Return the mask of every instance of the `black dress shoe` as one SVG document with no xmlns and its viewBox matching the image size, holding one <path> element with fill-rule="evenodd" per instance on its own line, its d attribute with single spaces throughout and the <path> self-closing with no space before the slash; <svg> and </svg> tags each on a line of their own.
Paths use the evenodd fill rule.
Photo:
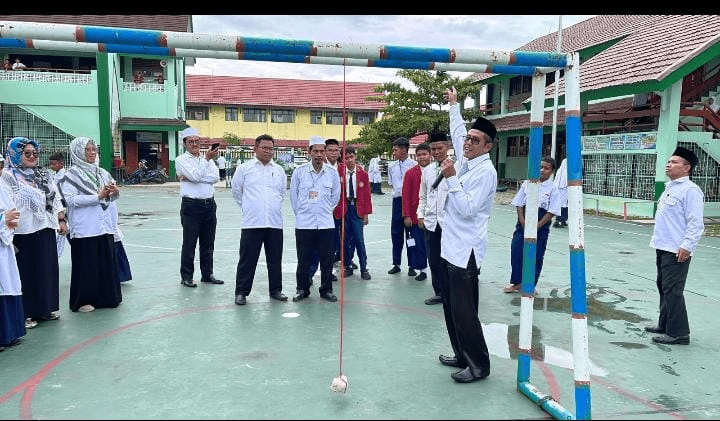
<svg viewBox="0 0 720 421">
<path fill-rule="evenodd" d="M 336 302 L 337 301 L 337 297 L 332 293 L 330 292 L 326 292 L 319 295 L 324 299 L 332 302 Z"/>
<path fill-rule="evenodd" d="M 428 278 L 425 272 L 419 272 L 421 273 L 417 276 L 415 278 L 416 281 L 423 281 Z"/>
<path fill-rule="evenodd" d="M 675 337 L 664 334 L 665 335 L 656 336 L 652 338 L 653 342 L 664 344 L 676 344 L 689 345 L 689 335 L 684 335 Z"/>
<path fill-rule="evenodd" d="M 202 278 L 201 281 L 202 282 L 214 284 L 224 284 L 224 281 L 216 279 L 212 274 L 210 277 L 206 278 Z"/>
<path fill-rule="evenodd" d="M 391 274 L 395 274 L 400 272 L 401 271 L 399 267 L 395 265 L 386 273 Z"/>
<path fill-rule="evenodd" d="M 457 359 L 456 357 L 448 357 L 443 355 L 439 355 L 439 360 L 442 364 L 447 366 L 461 368 L 465 368 L 466 366 L 461 365 Z"/>
<path fill-rule="evenodd" d="M 287 301 L 288 297 L 280 292 L 275 292 L 270 294 L 270 298 L 280 301 Z"/>
<path fill-rule="evenodd" d="M 358 269 L 358 265 L 351 261 L 351 265 L 349 265 L 353 268 L 351 269 Z"/>
<path fill-rule="evenodd" d="M 646 332 L 659 334 L 663 334 L 665 333 L 665 329 L 659 327 L 659 326 L 654 325 L 652 326 L 646 326 L 644 329 Z"/>
<path fill-rule="evenodd" d="M 298 291 L 296 295 L 293 297 L 293 301 L 296 302 L 306 298 L 310 295 L 310 293 L 305 291 Z"/>
<path fill-rule="evenodd" d="M 371 275 L 370 275 L 368 270 L 362 270 L 361 273 L 361 278 L 364 280 L 369 280 L 371 279 Z"/>
<path fill-rule="evenodd" d="M 344 275 L 345 277 L 352 276 L 353 274 L 353 268 L 351 267 L 345 267 L 344 271 Z"/>
<path fill-rule="evenodd" d="M 427 305 L 431 305 L 438 304 L 442 303 L 442 297 L 437 295 L 434 296 L 429 298 L 425 300 L 425 304 Z"/>
<path fill-rule="evenodd" d="M 331 281 L 333 282 L 337 282 L 338 280 L 337 276 L 333 274 L 331 274 Z M 309 284 L 312 285 L 312 284 L 313 283 Z"/>
<path fill-rule="evenodd" d="M 237 294 L 235 297 L 235 304 L 238 305 L 245 305 L 246 303 L 246 296 L 241 294 Z"/>
<path fill-rule="evenodd" d="M 452 373 L 451 376 L 456 382 L 463 383 L 470 383 L 484 378 L 489 375 L 489 371 L 484 373 L 480 375 L 474 375 L 470 367 L 468 367 L 463 370 L 455 373 Z"/>
<path fill-rule="evenodd" d="M 191 287 L 192 288 L 197 287 L 197 284 L 194 283 L 192 279 L 182 279 L 181 282 L 181 284 L 187 287 Z"/>
<path fill-rule="evenodd" d="M 417 272 L 412 268 L 410 268 L 408 272 L 408 276 L 416 276 L 417 274 Z"/>
</svg>

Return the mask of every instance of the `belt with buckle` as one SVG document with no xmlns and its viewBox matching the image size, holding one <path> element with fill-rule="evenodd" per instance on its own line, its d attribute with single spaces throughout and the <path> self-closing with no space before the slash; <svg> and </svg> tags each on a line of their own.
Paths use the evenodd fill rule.
<svg viewBox="0 0 720 421">
<path fill-rule="evenodd" d="M 209 198 L 192 198 L 184 196 L 182 198 L 183 201 L 200 204 L 207 205 L 214 203 L 214 199 L 213 197 Z"/>
</svg>

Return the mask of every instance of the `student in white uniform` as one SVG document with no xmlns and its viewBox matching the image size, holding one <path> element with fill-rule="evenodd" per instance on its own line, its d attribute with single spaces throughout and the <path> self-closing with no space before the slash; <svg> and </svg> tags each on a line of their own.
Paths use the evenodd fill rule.
<svg viewBox="0 0 720 421">
<path fill-rule="evenodd" d="M 540 180 L 538 188 L 538 212 L 536 261 L 534 282 L 536 286 L 541 272 L 550 229 L 550 223 L 553 217 L 560 214 L 560 196 L 557 186 L 550 177 L 555 169 L 555 162 L 553 158 L 546 156 L 541 159 Z M 507 293 L 520 292 L 522 280 L 523 252 L 524 244 L 524 226 L 525 228 L 528 180 L 525 180 L 516 194 L 511 204 L 516 207 L 517 215 L 517 221 L 511 243 L 511 264 L 512 270 L 510 284 L 502 290 Z"/>
<path fill-rule="evenodd" d="M 26 334 L 25 321 L 23 306 L 20 275 L 16 261 L 12 239 L 19 220 L 20 213 L 4 187 L 0 184 L 0 352 L 6 347 L 14 345 L 20 342 L 20 338 Z"/>
</svg>

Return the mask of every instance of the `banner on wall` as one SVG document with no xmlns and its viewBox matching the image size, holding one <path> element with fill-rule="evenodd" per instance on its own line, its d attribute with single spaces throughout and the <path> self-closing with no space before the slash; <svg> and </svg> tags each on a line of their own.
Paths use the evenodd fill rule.
<svg viewBox="0 0 720 421">
<path fill-rule="evenodd" d="M 656 149 L 657 133 L 631 133 L 629 134 L 599 135 L 597 136 L 585 136 L 582 138 L 583 152 L 598 151 L 617 151 L 621 150 L 626 151 Z"/>
</svg>

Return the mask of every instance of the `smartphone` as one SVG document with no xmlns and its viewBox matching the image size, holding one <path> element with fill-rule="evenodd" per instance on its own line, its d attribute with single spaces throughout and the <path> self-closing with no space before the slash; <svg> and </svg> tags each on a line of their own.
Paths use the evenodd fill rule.
<svg viewBox="0 0 720 421">
<path fill-rule="evenodd" d="M 221 143 L 213 143 L 211 147 L 212 150 L 215 150 L 219 148 L 220 144 Z"/>
</svg>

